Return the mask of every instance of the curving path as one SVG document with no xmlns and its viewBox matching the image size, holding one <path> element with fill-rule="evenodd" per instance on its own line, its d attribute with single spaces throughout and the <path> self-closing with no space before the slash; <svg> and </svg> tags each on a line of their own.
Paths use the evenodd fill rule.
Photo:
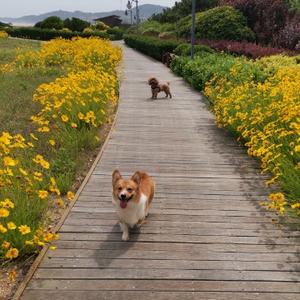
<svg viewBox="0 0 300 300">
<path fill-rule="evenodd" d="M 232 300 L 256 299 L 271 300 L 300 299 L 300 250 L 297 232 L 283 230 L 272 222 L 273 214 L 262 210 L 258 204 L 268 192 L 265 188 L 255 160 L 249 158 L 230 136 L 215 126 L 213 117 L 202 100 L 201 96 L 163 65 L 124 46 L 124 77 L 121 88 L 119 113 L 115 129 L 102 156 L 61 229 L 57 251 L 48 251 L 21 298 L 28 300 L 46 299 L 65 300 L 94 299 L 127 300 L 197 299 Z M 157 189 L 148 223 L 138 232 L 131 234 L 131 242 L 121 242 L 121 235 L 111 202 L 111 172 L 117 167 L 126 175 L 131 175 L 135 170 L 142 169 L 148 171 L 156 179 Z M 149 100 L 150 90 L 146 83 L 151 74 L 170 82 L 174 100 Z"/>
</svg>

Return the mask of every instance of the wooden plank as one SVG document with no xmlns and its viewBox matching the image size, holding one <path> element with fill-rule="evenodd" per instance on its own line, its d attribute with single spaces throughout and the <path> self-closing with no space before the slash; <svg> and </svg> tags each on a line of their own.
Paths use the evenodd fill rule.
<svg viewBox="0 0 300 300">
<path fill-rule="evenodd" d="M 93 258 L 45 258 L 40 268 L 44 268 L 77 269 L 77 268 L 94 269 L 148 269 L 153 268 L 157 269 L 196 270 L 230 270 L 253 271 L 294 271 L 300 268 L 300 263 L 291 263 L 279 264 L 276 262 L 263 262 L 224 261 L 220 260 L 216 261 L 182 260 L 168 260 L 138 259 L 121 259 L 117 258 L 112 260 L 110 259 Z"/>
<path fill-rule="evenodd" d="M 283 226 L 275 226 L 271 223 L 233 223 L 222 222 L 218 223 L 214 223 L 212 228 L 219 229 L 238 229 L 245 230 L 245 229 L 258 231 L 263 230 L 269 230 L 277 232 L 287 233 L 294 232 L 298 233 L 297 229 L 286 231 L 288 230 L 281 227 Z M 143 227 L 150 226 L 150 228 L 177 228 L 179 227 L 184 229 L 191 228 L 211 229 L 212 227 L 211 222 L 202 220 L 192 222 L 179 220 L 177 221 L 163 221 L 155 220 L 151 219 L 151 222 L 147 222 Z M 72 217 L 73 218 L 68 218 L 64 224 L 67 225 L 73 225 L 82 226 L 87 225 L 100 226 L 112 228 L 116 224 L 118 223 L 117 218 L 113 219 L 106 219 L 98 218 L 90 219 L 86 218 Z"/>
<path fill-rule="evenodd" d="M 256 223 L 256 224 L 260 223 L 264 223 L 271 224 L 272 220 L 276 221 L 277 220 L 275 216 L 271 214 L 268 216 L 252 216 L 250 217 L 236 216 L 200 215 L 202 216 L 196 215 L 186 215 L 182 214 L 182 215 L 171 214 L 165 215 L 159 214 L 155 214 L 151 213 L 149 217 L 149 221 L 170 221 L 170 222 L 179 220 L 183 222 L 189 222 L 210 221 L 213 223 L 222 223 L 225 221 L 228 223 Z M 105 212 L 107 213 L 85 212 L 78 212 L 72 211 L 69 216 L 75 218 L 100 219 L 110 219 L 117 220 L 115 213 L 111 213 Z M 298 221 L 289 220 L 290 223 Z"/>
<path fill-rule="evenodd" d="M 280 238 L 272 239 L 268 237 L 252 237 L 218 236 L 204 236 L 177 234 L 145 234 L 147 233 L 142 234 L 131 232 L 130 236 L 131 241 L 148 242 L 172 242 L 183 243 L 206 244 L 225 244 L 229 243 L 236 244 L 244 244 L 267 245 L 286 245 L 290 244 L 295 245 L 297 239 L 293 238 Z M 88 240 L 97 241 L 120 241 L 121 237 L 119 233 L 112 232 L 108 233 L 90 233 L 78 232 L 74 233 L 60 232 L 60 240 L 69 240 L 90 241 Z"/>
<path fill-rule="evenodd" d="M 159 209 L 151 208 L 150 212 L 152 215 L 157 214 L 161 214 L 166 216 L 171 215 L 175 215 L 179 216 L 183 215 L 188 216 L 199 216 L 199 218 L 209 215 L 210 216 L 236 217 L 257 217 L 272 216 L 272 212 L 254 211 L 229 210 L 223 210 L 201 209 L 167 209 L 163 208 Z M 108 208 L 100 207 L 102 208 L 88 207 L 77 206 L 73 208 L 73 212 L 99 213 L 114 213 L 115 211 L 114 207 Z"/>
<path fill-rule="evenodd" d="M 171 234 L 169 235 L 178 234 L 186 235 L 209 236 L 220 236 L 249 237 L 263 237 L 267 236 L 271 239 L 284 238 L 295 237 L 299 237 L 300 233 L 297 231 L 295 232 L 289 231 L 285 233 L 279 230 L 262 230 L 240 229 L 232 229 L 218 228 L 220 229 L 212 228 L 182 228 L 180 225 L 178 228 L 158 227 L 154 227 L 148 223 L 143 226 L 139 229 L 132 229 L 132 231 L 141 234 Z M 64 224 L 61 229 L 61 232 L 72 233 L 113 233 L 111 232 L 121 233 L 121 228 L 118 226 L 111 228 L 111 226 L 95 225 L 68 225 Z"/>
<path fill-rule="evenodd" d="M 40 279 L 34 281 L 29 285 L 29 289 L 34 290 L 47 290 L 72 291 L 79 291 L 83 290 L 88 291 L 149 291 L 190 292 L 192 291 L 197 292 L 203 291 L 204 292 L 238 292 L 242 290 L 246 293 L 260 291 L 278 293 L 298 293 L 300 289 L 300 283 L 281 282 L 261 281 L 207 281 L 165 280 L 138 280 L 134 282 L 127 280 L 54 280 Z"/>
<path fill-rule="evenodd" d="M 299 300 L 298 293 L 259 293 L 229 292 L 213 293 L 215 292 L 167 292 L 131 291 L 74 291 L 53 291 L 28 290 L 23 297 L 24 300 L 49 300 L 53 299 L 60 300 L 83 300 L 81 299 L 90 300 L 98 299 L 105 300 L 122 300 L 133 299 L 156 300 L 226 300 L 230 299 L 235 300 L 255 300 L 259 299 L 270 300 Z"/>
<path fill-rule="evenodd" d="M 194 270 L 160 269 L 88 269 L 83 268 L 77 269 L 69 269 L 53 268 L 49 269 L 39 268 L 35 273 L 34 278 L 41 279 L 50 279 L 48 278 L 57 279 L 120 279 L 118 280 L 127 279 L 160 279 L 162 280 L 166 279 L 203 280 L 222 280 L 225 278 L 229 280 L 264 281 L 267 277 L 269 281 L 296 282 L 299 278 L 299 272 L 279 271 L 274 272 L 272 271 L 257 271 L 213 270 Z"/>
<path fill-rule="evenodd" d="M 294 252 L 283 252 L 261 252 L 259 251 L 255 252 L 251 251 L 247 252 L 230 251 L 226 252 L 212 252 L 212 248 L 201 251 L 176 251 L 144 250 L 143 251 L 133 248 L 131 243 L 126 244 L 121 248 L 116 249 L 113 247 L 114 243 L 105 243 L 102 250 L 101 245 L 99 248 L 91 250 L 87 247 L 84 249 L 70 248 L 72 249 L 57 249 L 56 251 L 48 252 L 48 257 L 75 257 L 73 258 L 88 257 L 110 258 L 112 259 L 119 258 L 128 259 L 126 258 L 139 259 L 147 258 L 148 259 L 158 259 L 191 260 L 226 260 L 249 261 L 277 261 L 282 263 L 289 262 L 299 263 L 298 251 Z M 189 245 L 191 249 L 194 246 Z"/>
</svg>

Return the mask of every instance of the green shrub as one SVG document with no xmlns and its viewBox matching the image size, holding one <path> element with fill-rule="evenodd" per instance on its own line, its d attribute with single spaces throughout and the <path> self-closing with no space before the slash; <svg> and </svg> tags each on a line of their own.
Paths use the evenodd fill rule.
<svg viewBox="0 0 300 300">
<path fill-rule="evenodd" d="M 90 23 L 86 21 L 82 20 L 78 18 L 74 18 L 74 17 L 70 19 L 68 18 L 63 21 L 64 22 L 64 26 L 72 31 L 83 32 L 85 28 L 89 27 L 90 25 Z"/>
<path fill-rule="evenodd" d="M 64 38 L 65 39 L 70 39 L 77 36 L 84 37 L 96 36 L 102 38 L 107 38 L 105 39 L 113 38 L 108 34 L 104 32 L 83 33 L 79 32 L 71 32 L 60 30 L 44 29 L 32 27 L 20 27 L 18 28 L 11 28 L 5 29 L 8 34 L 13 37 L 17 37 L 22 38 L 38 40 L 43 40 L 45 41 L 60 37 Z"/>
<path fill-rule="evenodd" d="M 100 21 L 98 21 L 93 25 L 90 26 L 95 30 L 105 31 L 106 30 L 110 28 L 109 26 L 104 23 Z"/>
<path fill-rule="evenodd" d="M 50 16 L 42 21 L 35 24 L 35 27 L 45 29 L 56 29 L 58 30 L 63 28 L 64 26 L 65 28 L 63 20 L 56 16 Z"/>
<path fill-rule="evenodd" d="M 180 44 L 174 51 L 174 55 L 175 54 L 179 56 L 189 56 L 191 53 L 191 45 L 186 43 L 182 43 L 184 44 Z M 194 47 L 195 55 L 196 55 L 201 52 L 215 53 L 214 52 L 214 50 L 207 46 L 203 45 L 195 45 Z"/>
<path fill-rule="evenodd" d="M 124 38 L 126 44 L 131 47 L 139 51 L 156 59 L 161 61 L 162 60 L 162 56 L 167 52 L 173 52 L 175 49 L 180 43 L 180 42 L 172 40 L 161 40 L 157 38 L 153 37 L 146 36 L 132 35 L 125 35 Z"/>
<path fill-rule="evenodd" d="M 243 57 L 235 57 L 230 55 L 217 53 L 210 53 L 203 51 L 198 53 L 198 55 L 193 61 L 188 57 L 178 57 L 173 60 L 171 64 L 171 69 L 177 74 L 181 76 L 195 88 L 201 91 L 203 90 L 207 82 L 213 79 L 216 81 L 220 78 L 226 78 L 230 79 L 232 75 L 230 71 L 234 64 L 238 69 L 240 76 L 234 80 L 241 82 L 245 82 L 251 78 L 256 82 L 262 82 L 269 76 L 267 72 L 263 70 L 257 65 Z"/>
<path fill-rule="evenodd" d="M 121 40 L 123 39 L 124 29 L 122 29 L 116 26 L 116 27 L 111 28 L 107 29 L 106 33 L 107 32 L 110 35 L 112 40 Z"/>
<path fill-rule="evenodd" d="M 158 30 L 151 28 L 144 30 L 142 33 L 143 36 L 148 36 L 157 37 L 160 33 Z"/>
<path fill-rule="evenodd" d="M 163 32 L 159 34 L 159 38 L 163 40 L 170 40 L 174 39 L 173 40 L 177 39 L 177 37 L 176 32 L 172 31 L 168 31 L 170 32 Z"/>
<path fill-rule="evenodd" d="M 198 14 L 196 16 L 196 37 L 199 39 L 207 39 L 216 40 L 220 39 L 225 40 L 235 40 L 239 41 L 243 40 L 252 41 L 255 39 L 255 36 L 251 29 L 246 26 L 247 22 L 245 17 L 237 10 L 229 6 L 220 6 L 222 7 L 217 7 Z M 182 37 L 188 38 L 190 36 L 191 24 L 191 15 L 182 19 L 178 24 L 178 35 Z"/>
</svg>

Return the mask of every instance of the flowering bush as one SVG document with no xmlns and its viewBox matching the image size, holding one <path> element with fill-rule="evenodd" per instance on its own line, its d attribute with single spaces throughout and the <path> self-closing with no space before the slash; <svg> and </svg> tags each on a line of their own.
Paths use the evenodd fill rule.
<svg viewBox="0 0 300 300">
<path fill-rule="evenodd" d="M 94 38 L 87 39 L 77 38 L 71 41 L 59 39 L 44 43 L 39 52 L 27 51 L 17 56 L 13 66 L 17 72 L 26 69 L 41 68 L 44 72 L 51 71 L 52 66 L 61 66 L 65 71 L 66 75 L 58 78 L 53 82 L 41 84 L 36 90 L 33 96 L 33 100 L 40 108 L 38 112 L 31 117 L 33 131 L 22 134 L 15 134 L 5 131 L 0 134 L 0 260 L 11 260 L 35 251 L 39 247 L 56 239 L 58 235 L 47 228 L 47 208 L 54 203 L 59 206 L 64 206 L 65 201 L 73 200 L 74 196 L 72 192 L 68 191 L 74 180 L 73 172 L 79 155 L 83 148 L 90 147 L 97 142 L 97 129 L 107 120 L 108 110 L 116 104 L 118 83 L 117 79 L 116 68 L 121 58 L 121 49 L 112 46 L 110 42 Z"/>
<path fill-rule="evenodd" d="M 8 38 L 9 35 L 4 31 L 0 31 L 0 39 L 3 39 Z"/>
<path fill-rule="evenodd" d="M 262 172 L 268 172 L 273 177 L 265 183 L 268 185 L 279 183 L 284 194 L 280 193 L 269 197 L 270 202 L 266 207 L 276 209 L 281 215 L 287 208 L 296 213 L 300 214 L 300 121 L 300 74 L 299 57 L 288 57 L 281 55 L 262 58 L 254 62 L 244 58 L 235 58 L 229 55 L 205 53 L 203 52 L 201 57 L 191 60 L 186 57 L 175 58 L 171 66 L 175 72 L 185 77 L 194 87 L 204 91 L 205 95 L 210 99 L 217 123 L 221 127 L 226 127 L 248 147 L 248 153 L 261 161 Z"/>
</svg>

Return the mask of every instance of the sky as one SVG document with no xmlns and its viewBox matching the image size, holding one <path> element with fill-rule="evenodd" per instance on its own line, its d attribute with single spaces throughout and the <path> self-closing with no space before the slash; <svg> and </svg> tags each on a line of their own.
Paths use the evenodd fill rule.
<svg viewBox="0 0 300 300">
<path fill-rule="evenodd" d="M 56 10 L 64 10 L 71 11 L 80 10 L 86 12 L 101 12 L 114 10 L 116 9 L 121 10 L 119 9 L 125 10 L 126 6 L 128 0 L 0 0 L 0 17 L 20 17 L 25 15 L 38 14 L 44 13 Z M 139 5 L 146 4 L 156 4 L 164 6 L 173 6 L 176 0 L 139 0 Z"/>
</svg>

